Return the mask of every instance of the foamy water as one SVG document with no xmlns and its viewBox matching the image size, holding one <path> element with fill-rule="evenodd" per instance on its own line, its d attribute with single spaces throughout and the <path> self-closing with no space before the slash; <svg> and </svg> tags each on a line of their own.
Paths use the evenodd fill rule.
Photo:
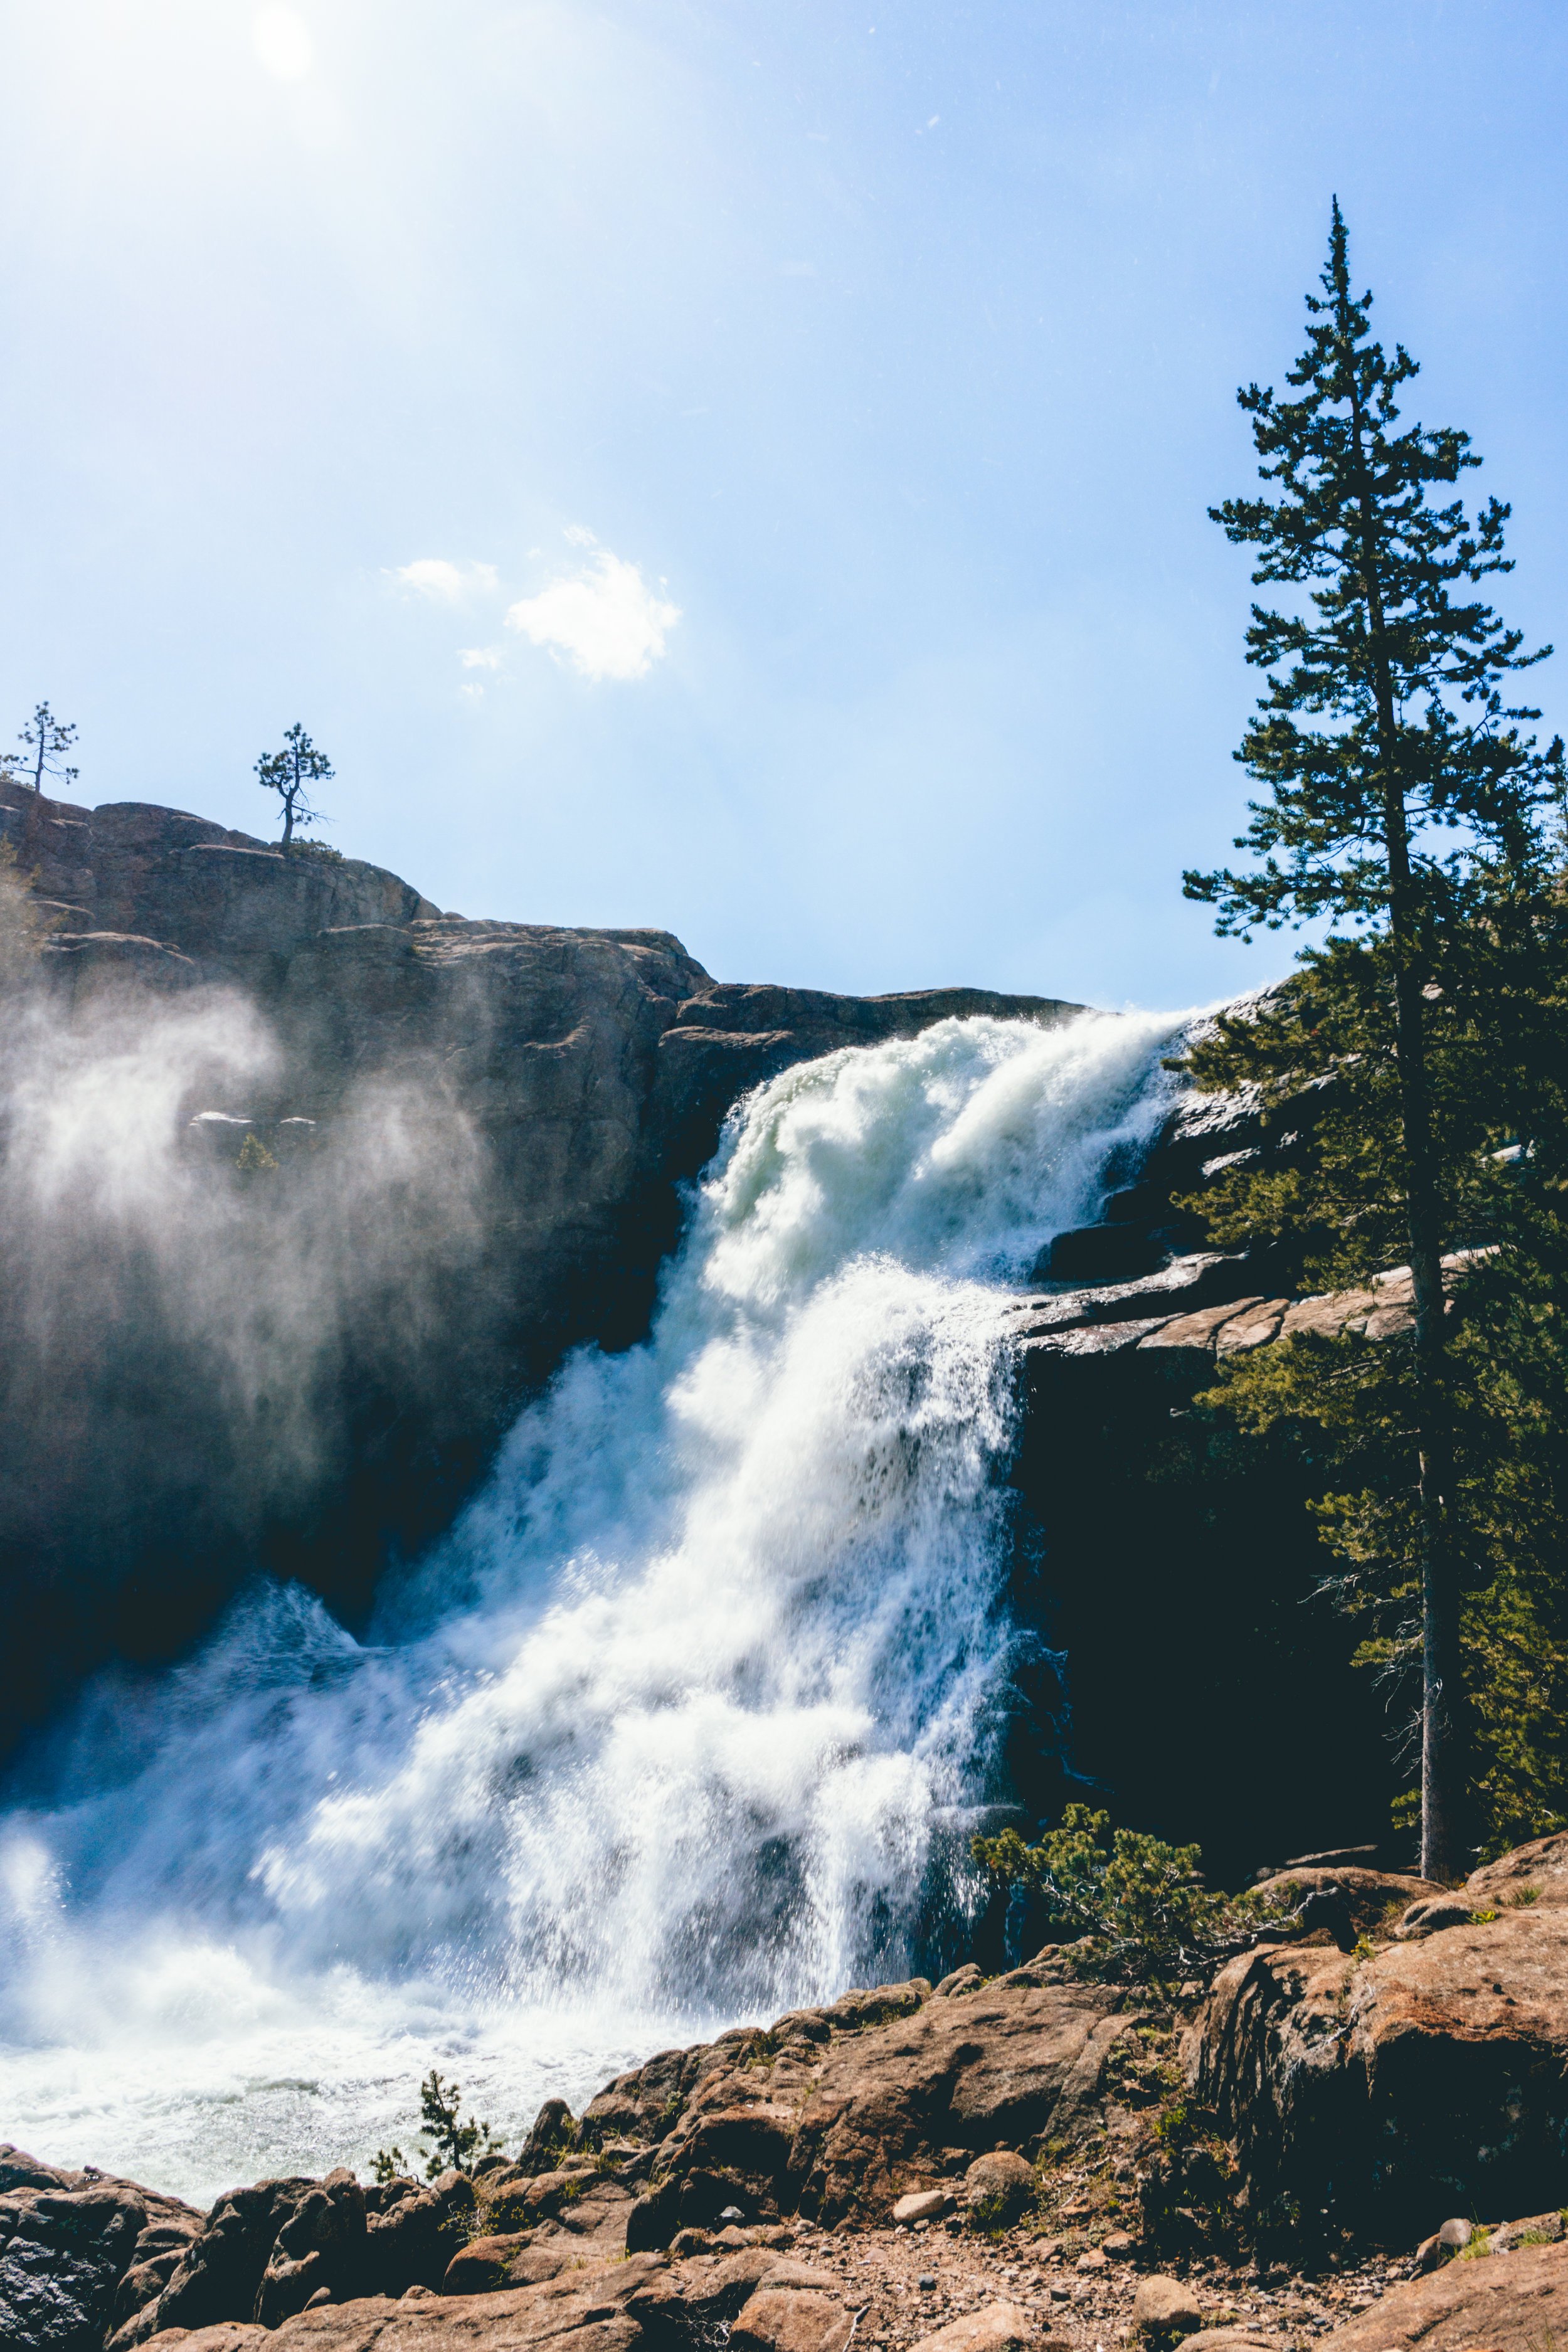
<svg viewBox="0 0 1568 2352">
<path fill-rule="evenodd" d="M 705 1181 L 647 1344 L 615 1358 L 584 1349 L 514 1430 L 487 1489 L 355 1643 L 306 1594 L 270 1589 L 247 1598 L 200 1656 L 149 1690 L 107 1689 L 88 1707 L 54 1802 L 0 1827 L 5 1926 L 1 2130 L 53 2161 L 91 2161 L 205 2200 L 238 2179 L 354 2162 L 412 2128 L 418 2076 L 437 2063 L 513 2141 L 548 2095 L 574 2103 L 658 2046 L 906 1971 L 975 1895 L 963 1868 L 969 1809 L 997 1795 L 998 1698 L 1038 1640 L 1007 1618 L 1007 1466 L 1016 1434 L 1002 1305 L 1048 1235 L 1093 1214 L 1107 1180 L 1150 1136 L 1169 1097 L 1158 1060 L 1180 1024 L 1170 1017 L 1089 1015 L 1058 1030 L 984 1019 L 943 1023 L 914 1041 L 845 1052 L 784 1074 L 742 1105 Z"/>
</svg>

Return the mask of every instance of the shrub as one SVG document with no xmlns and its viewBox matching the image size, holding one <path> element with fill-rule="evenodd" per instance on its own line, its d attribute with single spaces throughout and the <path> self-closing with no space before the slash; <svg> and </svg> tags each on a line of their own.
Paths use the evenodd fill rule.
<svg viewBox="0 0 1568 2352">
<path fill-rule="evenodd" d="M 450 2168 L 471 2175 L 479 2159 L 499 2148 L 487 2122 L 462 2116 L 460 2084 L 446 2082 L 434 2068 L 421 2085 L 422 2139 L 433 2142 L 433 2148 L 422 2147 L 426 2180 L 433 2180 Z M 410 2171 L 409 2162 L 396 2144 L 377 2152 L 372 2162 L 375 2180 L 382 2185 Z"/>
<path fill-rule="evenodd" d="M 1194 1964 L 1240 1916 L 1242 1907 L 1205 1889 L 1200 1880 L 1198 1846 L 1173 1846 L 1147 1833 L 1110 1827 L 1110 1814 L 1077 1803 L 1067 1808 L 1061 1824 L 1031 1848 L 1014 1829 L 992 1838 L 975 1837 L 972 1849 L 975 1861 L 1005 1883 L 1026 1886 L 1043 1896 L 1055 1929 L 1089 1941 L 1089 1948 L 1073 1955 L 1075 1964 L 1100 1974 L 1162 1979 Z"/>
</svg>

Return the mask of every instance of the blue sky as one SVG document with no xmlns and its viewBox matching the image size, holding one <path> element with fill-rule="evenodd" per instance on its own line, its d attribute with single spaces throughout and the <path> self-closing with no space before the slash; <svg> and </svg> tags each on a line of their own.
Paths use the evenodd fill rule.
<svg viewBox="0 0 1568 2352">
<path fill-rule="evenodd" d="M 1468 427 L 1516 520 L 1504 608 L 1537 635 L 1568 637 L 1568 484 L 1562 443 L 1568 312 L 1568 11 L 1523 0 L 1291 0 L 1286 5 L 760 0 L 58 0 L 6 13 L 1 271 L 5 313 L 0 741 L 43 695 L 80 726 L 79 798 L 163 800 L 265 832 L 253 761 L 300 718 L 335 760 L 327 840 L 400 870 L 447 908 L 520 919 L 669 927 L 718 975 L 868 991 L 964 982 L 1119 1003 L 1197 1001 L 1282 969 L 1289 948 L 1218 943 L 1178 871 L 1224 856 L 1247 790 L 1230 757 L 1255 687 L 1241 659 L 1247 569 L 1204 511 L 1251 478 L 1237 382 L 1283 376 L 1339 191 L 1382 329 L 1425 362 L 1408 412 Z M 1537 675 L 1551 720 L 1568 717 L 1558 662 Z"/>
</svg>

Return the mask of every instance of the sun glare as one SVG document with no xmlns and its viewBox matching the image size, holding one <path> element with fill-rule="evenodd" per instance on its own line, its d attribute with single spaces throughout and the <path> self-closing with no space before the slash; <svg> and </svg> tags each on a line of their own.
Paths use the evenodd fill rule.
<svg viewBox="0 0 1568 2352">
<path fill-rule="evenodd" d="M 307 25 L 293 8 L 281 5 L 261 7 L 254 18 L 252 37 L 256 53 L 266 68 L 280 79 L 298 80 L 309 75 L 314 58 L 314 46 Z"/>
</svg>

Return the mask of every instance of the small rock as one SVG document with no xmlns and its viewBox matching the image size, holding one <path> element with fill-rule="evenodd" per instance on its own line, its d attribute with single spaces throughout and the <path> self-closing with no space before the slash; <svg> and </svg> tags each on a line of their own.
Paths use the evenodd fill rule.
<svg viewBox="0 0 1568 2352">
<path fill-rule="evenodd" d="M 731 2205 L 721 2210 L 718 2218 L 721 2225 L 743 2224 L 746 2217 L 738 2206 Z"/>
<path fill-rule="evenodd" d="M 1079 2257 L 1076 2267 L 1080 2273 L 1098 2272 L 1107 2269 L 1109 2265 L 1108 2256 L 1102 2249 L 1095 2248 L 1088 2251 Z"/>
<path fill-rule="evenodd" d="M 920 2289 L 924 2291 L 934 2290 L 938 2283 L 936 2275 L 929 2273 L 920 2274 L 917 2280 L 917 2284 Z"/>
<path fill-rule="evenodd" d="M 1033 2168 L 1020 2156 L 1011 2150 L 1000 2149 L 974 2160 L 964 2176 L 964 2200 L 972 2214 L 984 2226 L 995 2226 L 1011 2221 L 1036 2199 L 1039 2183 Z"/>
<path fill-rule="evenodd" d="M 953 2204 L 952 2191 L 942 2189 L 910 2192 L 900 2197 L 892 2208 L 892 2218 L 895 2223 L 911 2223 L 940 2219 Z"/>
<path fill-rule="evenodd" d="M 1475 2235 L 1474 2226 L 1468 2219 L 1461 2216 L 1449 2218 L 1443 2222 L 1437 2233 L 1440 2245 L 1449 2251 L 1458 2252 L 1469 2245 Z"/>
<path fill-rule="evenodd" d="M 1142 2280 L 1134 2298 L 1131 2322 L 1133 2331 L 1167 2336 L 1184 2336 L 1196 2333 L 1203 2326 L 1203 2314 L 1193 2289 L 1171 2277 L 1156 2274 Z"/>
<path fill-rule="evenodd" d="M 1134 2249 L 1134 2241 L 1131 2234 L 1125 2231 L 1116 2231 L 1110 2234 L 1102 2242 L 1101 2252 L 1110 2260 L 1121 2261 L 1130 2258 Z"/>
</svg>

